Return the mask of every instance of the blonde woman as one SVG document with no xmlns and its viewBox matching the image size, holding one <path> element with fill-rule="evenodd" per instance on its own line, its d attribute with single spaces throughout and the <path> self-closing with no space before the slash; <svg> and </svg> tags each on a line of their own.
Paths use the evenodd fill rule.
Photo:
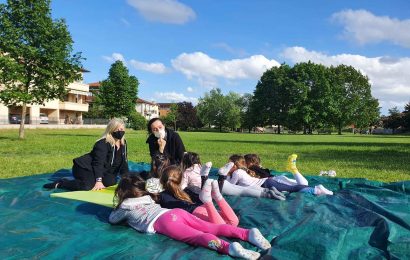
<svg viewBox="0 0 410 260">
<path fill-rule="evenodd" d="M 96 142 L 91 152 L 84 155 L 73 160 L 74 165 L 72 169 L 74 180 L 61 179 L 52 183 L 48 183 L 43 186 L 44 188 L 51 189 L 58 188 L 70 190 L 100 190 L 106 187 L 116 184 L 116 178 L 119 174 L 122 175 L 129 172 L 128 166 L 126 141 L 124 137 L 125 131 L 124 123 L 122 120 L 113 118 L 108 124 L 102 137 L 98 140 Z"/>
</svg>

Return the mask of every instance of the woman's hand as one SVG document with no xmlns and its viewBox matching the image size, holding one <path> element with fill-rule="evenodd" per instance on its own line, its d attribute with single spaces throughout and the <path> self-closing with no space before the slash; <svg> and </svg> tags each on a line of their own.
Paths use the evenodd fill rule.
<svg viewBox="0 0 410 260">
<path fill-rule="evenodd" d="M 102 182 L 98 181 L 97 181 L 92 189 L 93 191 L 97 190 L 101 190 L 106 188 L 103 184 Z"/>
<path fill-rule="evenodd" d="M 166 143 L 165 139 L 161 138 L 159 138 L 157 142 L 158 142 L 159 148 L 159 152 L 162 153 L 164 152 L 164 150 Z"/>
</svg>

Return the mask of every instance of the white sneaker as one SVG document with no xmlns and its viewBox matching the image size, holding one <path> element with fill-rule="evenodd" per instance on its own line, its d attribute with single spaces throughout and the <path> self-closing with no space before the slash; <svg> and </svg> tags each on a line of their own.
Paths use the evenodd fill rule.
<svg viewBox="0 0 410 260">
<path fill-rule="evenodd" d="M 327 189 L 322 185 L 317 185 L 316 187 L 315 185 L 314 194 L 317 195 L 333 195 L 333 192 Z"/>
</svg>

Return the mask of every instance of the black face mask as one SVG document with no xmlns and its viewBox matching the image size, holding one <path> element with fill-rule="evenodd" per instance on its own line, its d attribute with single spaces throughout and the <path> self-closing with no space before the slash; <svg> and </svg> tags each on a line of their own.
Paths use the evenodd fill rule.
<svg viewBox="0 0 410 260">
<path fill-rule="evenodd" d="M 124 137 L 125 131 L 114 131 L 116 132 L 112 132 L 112 136 L 116 139 L 122 139 L 123 135 Z"/>
</svg>

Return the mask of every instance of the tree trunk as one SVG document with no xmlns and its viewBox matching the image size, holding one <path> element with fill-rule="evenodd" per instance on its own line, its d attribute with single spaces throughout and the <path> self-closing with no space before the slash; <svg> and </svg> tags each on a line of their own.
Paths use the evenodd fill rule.
<svg viewBox="0 0 410 260">
<path fill-rule="evenodd" d="M 341 135 L 342 133 L 342 129 L 341 122 L 339 122 L 338 127 L 338 135 Z"/>
<path fill-rule="evenodd" d="M 281 134 L 281 125 L 278 125 L 278 134 Z"/>
<path fill-rule="evenodd" d="M 19 131 L 19 139 L 24 139 L 25 135 L 24 128 L 26 112 L 27 107 L 25 103 L 24 103 L 22 107 L 21 119 Z"/>
</svg>

